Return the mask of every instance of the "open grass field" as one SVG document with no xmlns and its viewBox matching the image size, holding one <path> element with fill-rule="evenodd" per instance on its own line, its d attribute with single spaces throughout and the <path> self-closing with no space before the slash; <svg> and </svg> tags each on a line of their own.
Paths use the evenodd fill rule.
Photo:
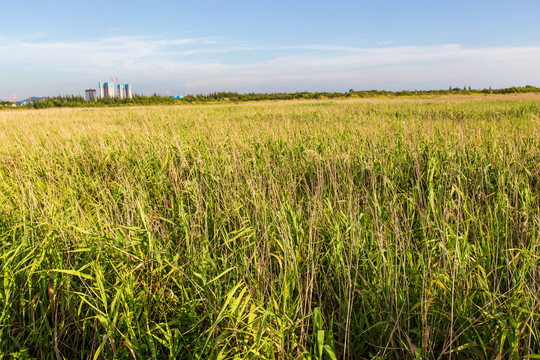
<svg viewBox="0 0 540 360">
<path fill-rule="evenodd" d="M 367 358 L 455 359 L 540 358 L 540 96 L 518 96 L 265 103 L 238 105 L 0 111 L 0 352 L 5 358 L 70 359 L 185 359 L 268 358 L 354 359 Z"/>
</svg>

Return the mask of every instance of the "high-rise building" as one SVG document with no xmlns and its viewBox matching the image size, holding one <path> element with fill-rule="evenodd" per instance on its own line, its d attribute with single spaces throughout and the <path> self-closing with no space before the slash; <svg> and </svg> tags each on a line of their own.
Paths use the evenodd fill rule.
<svg viewBox="0 0 540 360">
<path fill-rule="evenodd" d="M 99 97 L 103 99 L 108 98 L 113 98 L 115 97 L 114 84 L 113 82 L 106 82 L 102 83 L 99 83 L 99 88 L 100 92 L 99 93 Z"/>
<path fill-rule="evenodd" d="M 130 84 L 126 84 L 125 86 L 126 96 L 129 100 L 130 99 L 133 97 L 132 88 Z"/>
<path fill-rule="evenodd" d="M 118 96 L 121 100 L 122 99 L 126 98 L 124 86 L 120 84 L 118 84 Z"/>
<path fill-rule="evenodd" d="M 124 99 L 131 99 L 133 95 L 132 93 L 132 89 L 130 84 L 119 84 L 118 87 L 118 94 L 119 98 Z"/>
<path fill-rule="evenodd" d="M 88 89 L 86 90 L 85 91 L 85 101 L 89 102 L 90 101 L 96 101 L 97 99 L 97 91 L 94 89 Z"/>
</svg>

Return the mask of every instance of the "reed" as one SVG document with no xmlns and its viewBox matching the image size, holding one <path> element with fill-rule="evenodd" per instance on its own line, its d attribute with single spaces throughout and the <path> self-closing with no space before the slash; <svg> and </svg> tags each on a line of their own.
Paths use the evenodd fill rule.
<svg viewBox="0 0 540 360">
<path fill-rule="evenodd" d="M 430 359 L 451 358 L 540 358 L 540 270 L 540 105 L 533 99 L 487 97 L 442 101 L 345 101 L 163 107 L 28 110 L 0 112 L 0 353 L 9 358 L 63 359 L 112 358 L 158 359 L 295 358 L 317 359 L 400 358 Z"/>
</svg>

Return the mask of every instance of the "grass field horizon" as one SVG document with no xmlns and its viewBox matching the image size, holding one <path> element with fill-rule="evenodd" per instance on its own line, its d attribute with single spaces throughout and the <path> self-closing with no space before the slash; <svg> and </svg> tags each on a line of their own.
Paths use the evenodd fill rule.
<svg viewBox="0 0 540 360">
<path fill-rule="evenodd" d="M 401 358 L 422 359 L 459 358 L 540 358 L 540 247 L 540 93 L 395 99 L 361 99 L 138 107 L 5 110 L 0 112 L 0 354 L 8 358 L 30 359 L 145 358 L 163 359 L 296 358 L 312 359 Z"/>
</svg>

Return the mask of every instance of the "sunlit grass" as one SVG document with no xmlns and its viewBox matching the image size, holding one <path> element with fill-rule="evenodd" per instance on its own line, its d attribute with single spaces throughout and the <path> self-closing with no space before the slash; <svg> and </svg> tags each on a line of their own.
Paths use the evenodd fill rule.
<svg viewBox="0 0 540 360">
<path fill-rule="evenodd" d="M 539 354 L 540 166 L 540 106 L 536 100 L 510 99 L 439 102 L 320 102 L 208 106 L 77 109 L 0 112 L 0 353 L 41 359 L 134 358 L 334 358 L 448 358 L 522 358 Z"/>
</svg>

